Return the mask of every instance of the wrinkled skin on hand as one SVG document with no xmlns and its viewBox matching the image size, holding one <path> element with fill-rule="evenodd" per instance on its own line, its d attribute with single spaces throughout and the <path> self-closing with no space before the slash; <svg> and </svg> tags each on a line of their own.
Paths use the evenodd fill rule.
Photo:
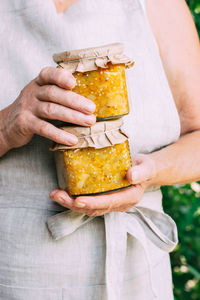
<svg viewBox="0 0 200 300">
<path fill-rule="evenodd" d="M 73 145 L 77 143 L 77 139 L 75 136 L 60 129 L 51 124 L 48 120 L 57 120 L 77 124 L 83 126 L 90 126 L 94 124 L 96 120 L 95 116 L 92 114 L 95 110 L 95 104 L 90 100 L 73 92 L 72 89 L 76 84 L 76 80 L 69 71 L 52 67 L 45 67 L 40 73 L 38 77 L 31 81 L 21 92 L 17 99 L 9 106 L 0 112 L 0 134 L 3 138 L 3 143 L 7 145 L 7 150 L 14 148 L 20 147 L 26 144 L 30 141 L 34 134 L 37 134 L 62 144 L 69 145 Z"/>
</svg>

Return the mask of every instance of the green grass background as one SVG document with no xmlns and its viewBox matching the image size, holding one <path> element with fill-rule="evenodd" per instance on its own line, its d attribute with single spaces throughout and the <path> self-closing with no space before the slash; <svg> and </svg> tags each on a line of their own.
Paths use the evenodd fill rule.
<svg viewBox="0 0 200 300">
<path fill-rule="evenodd" d="M 178 185 L 170 187 L 163 187 L 162 189 L 164 197 L 163 205 L 165 210 L 177 223 L 179 234 L 179 243 L 175 250 L 171 255 L 171 259 L 173 276 L 175 300 L 200 300 L 200 182 L 184 185 Z M 199 34 L 200 36 L 200 0 L 187 0 L 187 3 L 192 13 Z"/>
</svg>

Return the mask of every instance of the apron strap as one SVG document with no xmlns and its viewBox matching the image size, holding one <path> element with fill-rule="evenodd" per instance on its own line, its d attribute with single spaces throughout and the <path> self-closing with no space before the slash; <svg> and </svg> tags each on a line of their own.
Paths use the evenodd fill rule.
<svg viewBox="0 0 200 300">
<path fill-rule="evenodd" d="M 166 252 L 171 252 L 176 246 L 178 242 L 176 223 L 165 213 L 147 208 L 137 206 L 126 212 L 112 212 L 104 215 L 106 238 L 106 277 L 107 299 L 110 300 L 120 300 L 120 294 L 123 281 L 124 269 L 127 245 L 127 234 L 138 240 L 143 247 L 148 268 L 149 278 L 152 294 L 152 300 L 157 298 L 153 284 L 151 260 L 148 249 L 148 239 L 158 247 Z M 68 210 L 48 218 L 47 223 L 48 228 L 55 240 L 66 237 L 74 232 L 79 228 L 95 218 L 76 212 Z"/>
</svg>

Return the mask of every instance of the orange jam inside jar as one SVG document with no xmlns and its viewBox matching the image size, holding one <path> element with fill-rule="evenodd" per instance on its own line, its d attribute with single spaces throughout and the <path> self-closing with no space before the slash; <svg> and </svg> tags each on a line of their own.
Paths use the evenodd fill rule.
<svg viewBox="0 0 200 300">
<path fill-rule="evenodd" d="M 130 161 L 129 148 L 128 141 L 125 142 L 111 147 L 107 147 L 102 149 L 96 149 L 92 148 L 72 150 L 65 151 L 63 154 L 64 161 L 67 172 L 66 174 L 68 185 L 67 189 L 71 195 L 94 194 L 114 190 L 121 188 L 126 187 L 130 185 L 125 176 L 127 171 L 131 165 Z"/>
<path fill-rule="evenodd" d="M 133 67 L 134 62 L 123 54 L 123 44 L 118 43 L 108 45 L 99 47 L 68 51 L 62 53 L 54 54 L 54 61 L 58 63 L 58 66 L 71 71 L 76 79 L 77 84 L 73 91 L 93 101 L 96 105 L 96 109 L 95 114 L 97 118 L 97 121 L 115 119 L 125 115 L 129 113 L 129 106 L 125 70 L 127 68 Z"/>
<path fill-rule="evenodd" d="M 120 119 L 114 121 L 100 122 L 89 128 L 85 128 L 85 136 L 83 136 L 83 128 L 77 127 L 67 127 L 63 129 L 69 132 L 72 132 L 80 138 L 78 145 L 73 149 L 64 149 L 63 145 L 54 147 L 57 168 L 58 180 L 60 188 L 65 190 L 74 196 L 97 194 L 116 190 L 130 186 L 130 184 L 126 178 L 126 172 L 131 166 L 131 162 L 128 139 L 126 135 L 118 125 L 123 121 Z M 95 132 L 88 135 L 88 131 Z M 112 124 L 108 122 L 114 122 Z"/>
<path fill-rule="evenodd" d="M 125 72 L 125 65 L 115 65 L 109 64 L 109 67 L 106 69 L 101 69 L 88 72 L 80 73 L 82 72 L 76 72 L 73 74 L 76 79 L 77 84 L 73 91 L 93 101 L 96 105 L 96 109 L 95 114 L 98 120 L 103 120 L 110 119 L 118 117 L 123 116 L 129 113 L 129 106 L 127 90 Z"/>
</svg>

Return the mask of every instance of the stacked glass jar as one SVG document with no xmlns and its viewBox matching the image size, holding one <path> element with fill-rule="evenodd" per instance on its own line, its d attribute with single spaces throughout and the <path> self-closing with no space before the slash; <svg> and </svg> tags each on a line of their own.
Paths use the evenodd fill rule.
<svg viewBox="0 0 200 300">
<path fill-rule="evenodd" d="M 121 117 L 129 113 L 129 107 L 125 73 L 125 69 L 132 67 L 134 63 L 123 52 L 123 44 L 119 43 L 104 46 L 63 52 L 62 53 L 54 54 L 53 58 L 59 67 L 71 71 L 76 79 L 77 84 L 73 91 L 93 101 L 96 105 L 96 109 L 95 114 L 97 119 L 97 123 L 91 127 L 71 126 L 65 126 L 61 128 L 78 136 L 78 143 L 74 146 L 70 147 L 63 145 L 55 145 L 50 149 L 55 151 L 55 157 L 59 187 L 67 191 L 73 196 L 97 194 L 116 190 L 130 186 L 126 178 L 126 173 L 131 165 L 131 160 L 128 142 L 128 137 L 122 128 L 123 122 Z"/>
</svg>

